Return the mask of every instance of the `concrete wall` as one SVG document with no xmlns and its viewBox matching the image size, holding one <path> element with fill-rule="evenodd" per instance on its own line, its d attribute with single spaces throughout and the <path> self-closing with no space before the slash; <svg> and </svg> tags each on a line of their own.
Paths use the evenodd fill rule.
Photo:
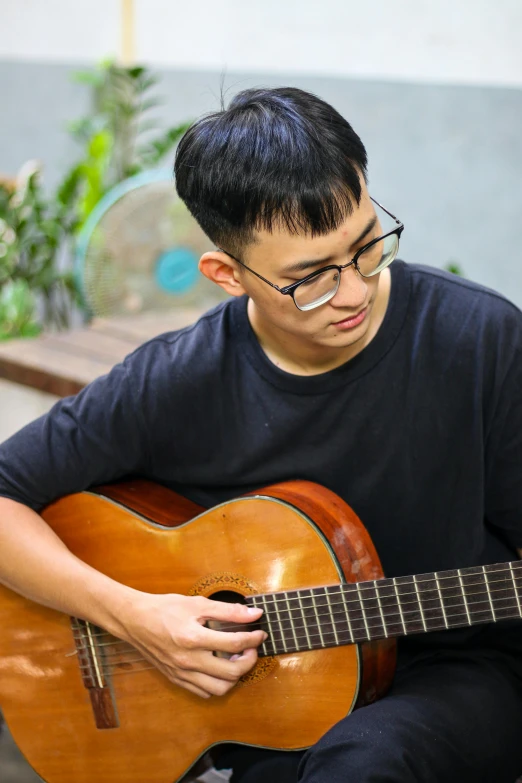
<svg viewBox="0 0 522 783">
<path fill-rule="evenodd" d="M 317 92 L 348 118 L 369 149 L 371 192 L 406 223 L 401 254 L 405 259 L 441 266 L 455 260 L 468 276 L 501 291 L 522 306 L 522 265 L 520 257 L 522 218 L 522 4 L 519 0 L 399 0 L 364 3 L 354 0 L 324 0 L 320 4 L 299 0 L 223 0 L 220 4 L 207 0 L 192 4 L 165 0 L 136 0 L 136 57 L 153 64 L 161 75 L 160 89 L 167 99 L 161 115 L 167 124 L 217 109 L 222 79 L 228 95 L 249 86 L 291 84 Z M 45 162 L 47 184 L 53 186 L 77 154 L 65 131 L 66 123 L 87 110 L 87 90 L 71 83 L 71 75 L 79 66 L 120 51 L 120 0 L 8 0 L 3 2 L 0 44 L 0 172 L 14 172 L 26 159 L 36 157 Z"/>
<path fill-rule="evenodd" d="M 453 85 L 418 84 L 349 78 L 301 76 L 293 74 L 229 72 L 224 81 L 228 95 L 249 86 L 290 84 L 314 91 L 332 103 L 353 125 L 369 149 L 370 164 L 370 185 L 372 194 L 406 223 L 401 253 L 404 259 L 441 266 L 453 260 L 459 262 L 467 276 L 501 291 L 522 306 L 522 265 L 520 257 L 522 210 L 522 89 Z M 87 91 L 70 81 L 75 65 L 10 61 L 0 61 L 0 106 L 9 106 L 0 123 L 0 171 L 14 171 L 28 158 L 38 157 L 45 162 L 47 184 L 54 185 L 76 154 L 75 146 L 64 131 L 67 122 L 87 110 Z M 161 70 L 161 90 L 168 100 L 160 113 L 167 124 L 218 108 L 221 76 L 218 71 Z"/>
<path fill-rule="evenodd" d="M 182 70 L 220 70 L 345 76 L 408 81 L 522 86 L 522 49 L 519 44 L 522 25 L 522 5 L 519 0 L 376 0 L 365 2 L 358 0 L 248 0 L 199 0 L 193 4 L 178 0 L 135 0 L 135 54 L 138 59 Z M 119 53 L 123 0 L 3 0 L 0 58 L 60 62 L 90 61 Z"/>
</svg>

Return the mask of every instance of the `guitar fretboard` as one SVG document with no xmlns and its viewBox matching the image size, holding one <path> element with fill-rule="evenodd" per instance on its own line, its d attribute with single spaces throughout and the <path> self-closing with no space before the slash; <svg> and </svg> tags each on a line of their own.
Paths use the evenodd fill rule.
<svg viewBox="0 0 522 783">
<path fill-rule="evenodd" d="M 260 650 L 261 655 L 273 655 L 315 649 L 466 626 L 522 617 L 522 560 L 513 562 L 416 575 L 250 596 L 247 604 L 262 608 L 264 612 L 260 624 L 270 635 Z"/>
</svg>

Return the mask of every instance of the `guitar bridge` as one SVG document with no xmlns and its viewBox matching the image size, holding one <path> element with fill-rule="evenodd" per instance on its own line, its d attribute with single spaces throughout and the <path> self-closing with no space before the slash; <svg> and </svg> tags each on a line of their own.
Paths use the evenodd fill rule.
<svg viewBox="0 0 522 783">
<path fill-rule="evenodd" d="M 119 728 L 119 724 L 113 692 L 106 678 L 103 652 L 97 644 L 97 640 L 102 630 L 86 621 L 71 617 L 71 625 L 77 653 L 80 672 L 83 683 L 89 694 L 97 729 Z"/>
</svg>

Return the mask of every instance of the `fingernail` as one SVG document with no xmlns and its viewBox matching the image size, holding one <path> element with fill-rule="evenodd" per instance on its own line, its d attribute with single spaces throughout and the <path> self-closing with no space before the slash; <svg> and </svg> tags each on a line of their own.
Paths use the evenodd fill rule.
<svg viewBox="0 0 522 783">
<path fill-rule="evenodd" d="M 239 660 L 241 657 L 241 655 L 239 654 L 234 654 L 229 660 L 232 662 Z"/>
<path fill-rule="evenodd" d="M 247 607 L 249 615 L 250 614 L 257 614 L 259 610 L 258 608 L 254 607 Z"/>
</svg>

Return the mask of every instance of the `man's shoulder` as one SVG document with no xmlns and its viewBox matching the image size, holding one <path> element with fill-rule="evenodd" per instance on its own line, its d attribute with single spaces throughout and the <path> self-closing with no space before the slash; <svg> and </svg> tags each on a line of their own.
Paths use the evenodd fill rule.
<svg viewBox="0 0 522 783">
<path fill-rule="evenodd" d="M 466 326 L 473 332 L 484 329 L 496 332 L 503 329 L 516 330 L 520 332 L 522 339 L 522 313 L 519 307 L 499 292 L 461 276 L 445 270 L 418 264 L 407 264 L 411 281 L 412 303 L 414 311 L 418 318 L 428 320 L 442 328 L 454 329 L 458 325 L 461 329 Z"/>
<path fill-rule="evenodd" d="M 439 268 L 413 263 L 407 264 L 412 283 L 412 289 L 414 294 L 420 295 L 424 298 L 439 299 L 444 302 L 446 306 L 459 309 L 460 306 L 473 305 L 477 308 L 477 312 L 481 310 L 489 311 L 494 310 L 511 314 L 516 318 L 522 316 L 520 309 L 504 295 L 499 292 L 457 274 Z"/>
<path fill-rule="evenodd" d="M 147 341 L 126 357 L 125 362 L 129 373 L 145 374 L 182 373 L 189 366 L 194 373 L 199 368 L 207 368 L 221 361 L 226 351 L 230 349 L 229 337 L 232 329 L 232 309 L 238 306 L 237 302 L 226 300 L 202 315 L 196 322 L 182 329 L 163 333 Z"/>
<path fill-rule="evenodd" d="M 483 368 L 483 373 L 504 376 L 509 367 L 517 363 L 522 355 L 522 312 L 514 303 L 498 292 L 465 278 L 440 269 L 414 264 L 407 264 L 411 294 L 410 307 L 410 337 L 417 350 L 423 349 L 433 364 L 467 373 Z"/>
</svg>

